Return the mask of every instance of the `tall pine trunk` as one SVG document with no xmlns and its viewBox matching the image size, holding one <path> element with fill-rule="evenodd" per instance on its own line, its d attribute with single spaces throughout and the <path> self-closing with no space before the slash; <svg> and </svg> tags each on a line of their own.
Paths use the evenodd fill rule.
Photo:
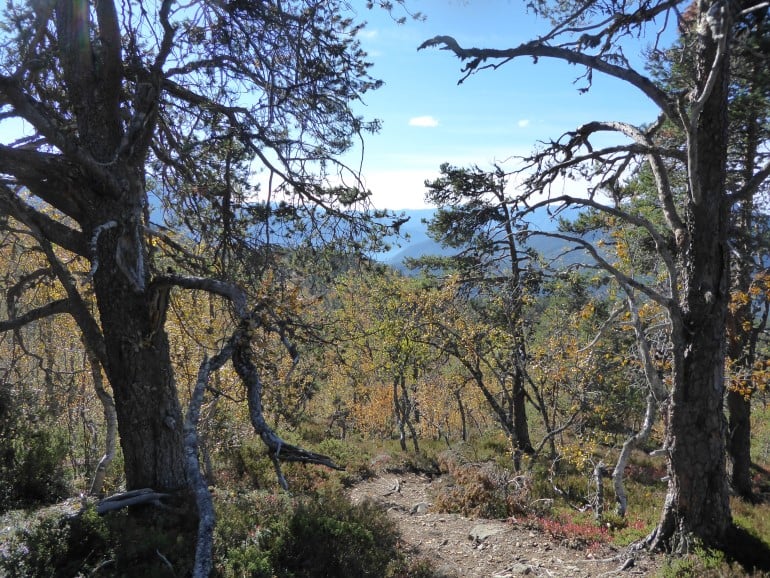
<svg viewBox="0 0 770 578">
<path fill-rule="evenodd" d="M 753 499 L 751 476 L 751 397 L 754 392 L 751 378 L 756 358 L 756 338 L 754 313 L 749 299 L 731 304 L 728 322 L 728 356 L 731 362 L 733 377 L 733 386 L 729 388 L 726 398 L 729 419 L 728 436 L 728 451 L 731 483 L 734 491 L 746 499 Z M 766 98 L 747 98 L 734 105 L 732 132 L 741 134 L 737 137 L 738 161 L 741 173 L 740 180 L 744 185 L 752 180 L 762 145 L 762 124 L 766 116 L 763 109 L 767 106 Z M 742 296 L 749 296 L 752 282 L 752 270 L 754 266 L 755 240 L 754 199 L 750 197 L 742 201 L 736 213 L 733 244 L 737 257 L 734 262 L 732 289 Z M 742 79 L 752 96 L 766 94 L 768 81 L 764 61 L 754 58 Z M 754 34 L 761 34 L 762 24 Z M 767 321 L 765 315 L 762 325 Z"/>
<path fill-rule="evenodd" d="M 730 480 L 734 491 L 743 498 L 750 500 L 754 498 L 751 477 L 751 399 L 747 397 L 741 392 L 730 389 L 726 398 L 729 418 L 728 451 L 730 461 Z"/>
<path fill-rule="evenodd" d="M 186 486 L 182 431 L 183 419 L 175 387 L 167 337 L 162 327 L 163 311 L 158 311 L 148 287 L 150 279 L 144 230 L 147 197 L 145 187 L 146 139 L 155 120 L 153 102 L 161 90 L 159 76 L 146 75 L 144 89 L 137 92 L 133 103 L 139 111 L 145 111 L 143 132 L 137 126 L 124 127 L 121 122 L 121 98 L 128 85 L 124 77 L 119 14 L 113 2 L 97 2 L 94 11 L 86 0 L 58 0 L 54 5 L 57 36 L 60 46 L 65 84 L 78 130 L 78 143 L 104 170 L 83 173 L 93 175 L 85 198 L 95 199 L 84 213 L 80 226 L 90 241 L 93 281 L 104 353 L 102 361 L 113 392 L 128 489 L 150 487 L 159 490 L 179 490 Z M 95 44 L 91 31 L 96 24 L 99 29 L 99 45 Z M 134 139 L 130 149 L 122 146 Z"/>
<path fill-rule="evenodd" d="M 660 522 L 654 537 L 654 544 L 678 552 L 690 550 L 698 539 L 709 545 L 723 545 L 732 522 L 729 501 L 729 488 L 726 470 L 726 426 L 723 409 L 726 323 L 730 276 L 728 240 L 729 209 L 726 191 L 726 170 L 728 58 L 714 66 L 717 42 L 710 34 L 699 33 L 695 41 L 699 49 L 695 52 L 699 95 L 703 91 L 709 74 L 716 74 L 716 81 L 688 138 L 690 193 L 688 205 L 689 221 L 688 241 L 682 245 L 682 301 L 672 315 L 672 339 L 674 351 L 673 388 L 669 407 L 666 446 L 668 450 L 670 482 Z M 701 1 L 700 18 L 704 19 L 709 6 Z"/>
</svg>

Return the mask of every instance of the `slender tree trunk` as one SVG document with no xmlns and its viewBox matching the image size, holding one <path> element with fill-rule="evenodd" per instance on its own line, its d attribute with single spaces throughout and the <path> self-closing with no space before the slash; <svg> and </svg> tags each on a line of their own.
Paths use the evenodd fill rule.
<svg viewBox="0 0 770 578">
<path fill-rule="evenodd" d="M 461 438 L 463 442 L 467 441 L 468 437 L 467 432 L 467 420 L 465 408 L 462 399 L 460 389 L 454 391 L 454 395 L 456 399 L 461 420 Z"/>
<path fill-rule="evenodd" d="M 729 414 L 728 439 L 728 451 L 730 459 L 730 481 L 735 492 L 742 497 L 749 500 L 754 499 L 751 478 L 751 425 L 750 421 L 751 415 L 751 400 L 738 391 L 729 390 L 727 396 L 727 406 Z"/>
<path fill-rule="evenodd" d="M 728 323 L 728 333 L 727 356 L 731 360 L 732 384 L 726 394 L 726 403 L 728 411 L 728 429 L 727 448 L 729 459 L 728 464 L 731 484 L 734 492 L 747 499 L 752 499 L 751 460 L 751 377 L 755 357 L 752 344 L 754 321 L 750 303 L 732 303 Z M 740 236 L 734 243 L 740 256 L 736 261 L 733 268 L 733 289 L 740 294 L 748 295 L 751 284 L 750 264 L 752 257 L 752 250 L 749 238 L 753 208 L 752 203 L 747 202 L 741 207 L 738 220 L 735 224 Z"/>
<path fill-rule="evenodd" d="M 516 447 L 521 453 L 532 454 L 534 451 L 529 433 L 526 406 L 526 402 L 527 398 L 525 389 L 523 376 L 520 368 L 516 367 L 513 377 L 513 393 L 512 397 L 513 411 L 513 423 L 516 439 Z"/>
<path fill-rule="evenodd" d="M 91 350 L 86 345 L 86 351 L 93 381 L 94 388 L 103 408 L 105 423 L 105 452 L 97 466 L 89 492 L 93 496 L 101 496 L 108 468 L 116 453 L 117 431 L 117 417 L 113 399 L 104 388 L 101 365 Z"/>
<path fill-rule="evenodd" d="M 419 443 L 417 433 L 412 420 L 413 414 L 417 420 L 416 403 L 409 397 L 409 393 L 407 389 L 405 376 L 402 376 L 400 383 L 401 387 L 402 395 L 403 412 L 404 420 L 409 431 L 412 441 L 415 453 L 419 453 Z M 418 376 L 416 366 L 414 372 L 415 384 Z"/>
<path fill-rule="evenodd" d="M 399 433 L 399 442 L 402 451 L 407 451 L 405 426 L 404 419 L 403 410 L 399 393 L 400 376 L 395 376 L 393 382 L 393 393 L 394 413 Z"/>
<path fill-rule="evenodd" d="M 627 509 L 627 496 L 623 481 L 625 470 L 633 450 L 648 439 L 655 421 L 657 412 L 657 402 L 653 394 L 649 393 L 647 399 L 647 403 L 644 421 L 640 431 L 628 437 L 623 445 L 612 474 L 613 484 L 615 492 L 617 507 L 617 515 L 624 517 Z"/>
<path fill-rule="evenodd" d="M 728 390 L 726 400 L 729 413 L 728 438 L 728 449 L 731 483 L 735 492 L 747 499 L 753 499 L 751 476 L 751 397 L 753 393 L 750 377 L 754 369 L 756 341 L 751 301 L 731 304 L 728 337 L 728 357 L 732 362 L 733 372 L 739 372 L 739 390 L 733 387 Z M 741 202 L 734 227 L 736 234 L 733 245 L 738 255 L 733 269 L 734 275 L 733 287 L 739 294 L 748 296 L 752 281 L 752 270 L 754 259 L 754 202 L 752 197 Z M 745 183 L 750 182 L 755 173 L 757 156 L 762 145 L 761 125 L 764 121 L 763 103 L 756 99 L 749 99 L 737 112 L 737 129 L 744 133 L 739 141 L 744 147 L 741 153 L 742 171 L 741 180 Z M 753 94 L 761 94 L 767 83 L 764 62 L 755 58 L 745 81 Z"/>
<path fill-rule="evenodd" d="M 205 479 L 209 485 L 216 485 L 216 479 L 215 472 L 211 456 L 211 451 L 214 441 L 211 434 L 210 427 L 217 413 L 220 397 L 215 397 L 212 401 L 207 411 L 204 419 L 201 428 L 204 433 L 201 437 L 201 451 L 203 462 Z M 215 376 L 215 386 L 219 392 L 222 386 L 218 383 L 219 379 L 218 372 Z"/>
</svg>

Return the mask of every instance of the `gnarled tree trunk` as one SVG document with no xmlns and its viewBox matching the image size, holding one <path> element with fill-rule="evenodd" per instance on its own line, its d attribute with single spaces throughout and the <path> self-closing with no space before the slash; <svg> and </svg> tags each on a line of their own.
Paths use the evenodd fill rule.
<svg viewBox="0 0 770 578">
<path fill-rule="evenodd" d="M 149 487 L 159 490 L 178 490 L 186 487 L 185 462 L 183 451 L 183 419 L 171 363 L 167 335 L 156 319 L 159 313 L 152 310 L 151 298 L 147 289 L 139 291 L 119 272 L 115 273 L 115 239 L 119 235 L 110 231 L 100 243 L 101 262 L 94 279 L 95 290 L 106 350 L 106 371 L 113 389 L 128 489 Z"/>
</svg>

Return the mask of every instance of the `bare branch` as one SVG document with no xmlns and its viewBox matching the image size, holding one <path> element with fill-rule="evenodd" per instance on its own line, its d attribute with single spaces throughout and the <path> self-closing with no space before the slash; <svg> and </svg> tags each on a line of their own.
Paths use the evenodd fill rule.
<svg viewBox="0 0 770 578">
<path fill-rule="evenodd" d="M 246 302 L 246 294 L 241 288 L 234 284 L 224 281 L 200 277 L 193 277 L 178 275 L 162 275 L 155 278 L 149 285 L 150 290 L 160 290 L 164 288 L 174 286 L 186 289 L 200 290 L 219 295 L 226 298 L 231 301 L 235 309 L 236 314 L 239 318 L 243 318 L 247 316 Z"/>
<path fill-rule="evenodd" d="M 79 222 L 87 208 L 88 201 L 82 197 L 89 192 L 78 180 L 79 171 L 61 155 L 44 152 L 36 149 L 45 143 L 34 141 L 30 143 L 22 141 L 9 146 L 0 145 L 0 172 L 12 176 L 15 180 L 15 184 L 22 186 L 57 210 Z"/>
<path fill-rule="evenodd" d="M 51 268 L 43 267 L 21 276 L 16 283 L 9 288 L 6 293 L 6 301 L 9 317 L 15 317 L 16 313 L 16 305 L 22 293 L 32 286 L 35 281 L 46 277 L 51 278 L 52 274 Z"/>
<path fill-rule="evenodd" d="M 24 314 L 4 321 L 0 321 L 0 332 L 15 330 L 35 321 L 55 315 L 70 313 L 70 304 L 68 299 L 60 299 L 31 310 Z"/>
<path fill-rule="evenodd" d="M 643 217 L 631 214 L 620 209 L 608 206 L 590 199 L 585 199 L 567 195 L 563 195 L 528 206 L 525 212 L 530 212 L 544 206 L 561 203 L 578 205 L 588 207 L 619 218 L 628 223 L 644 229 L 654 241 L 657 252 L 665 264 L 669 280 L 669 290 L 671 294 L 671 298 L 675 303 L 678 299 L 678 289 L 676 285 L 676 264 L 673 256 L 668 248 L 666 240 L 653 223 Z M 591 246 L 592 255 L 596 250 Z M 564 237 L 568 240 L 575 237 Z M 582 240 L 581 245 L 586 242 Z"/>
<path fill-rule="evenodd" d="M 636 299 L 633 292 L 626 289 L 626 298 L 629 310 L 631 314 L 636 338 L 637 346 L 642 361 L 645 377 L 650 388 L 650 392 L 654 396 L 657 403 L 662 403 L 667 399 L 669 394 L 653 362 L 653 356 L 650 349 L 649 342 L 642 323 Z"/>
<path fill-rule="evenodd" d="M 101 186 L 96 190 L 113 198 L 118 198 L 122 189 L 116 178 L 98 161 L 89 153 L 63 132 L 45 113 L 46 108 L 23 90 L 19 85 L 17 80 L 0 74 L 0 104 L 6 103 L 12 105 L 16 114 L 31 124 L 54 146 L 64 153 L 65 157 L 73 161 Z"/>
<path fill-rule="evenodd" d="M 750 14 L 749 13 L 770 7 L 770 2 L 766 1 L 764 2 L 759 2 L 756 4 L 743 9 L 738 15 L 743 16 Z"/>
<path fill-rule="evenodd" d="M 663 149 L 652 141 L 652 136 L 666 119 L 661 115 L 649 130 L 643 131 L 628 123 L 612 121 L 608 122 L 595 122 L 587 123 L 576 130 L 579 135 L 585 135 L 598 131 L 612 131 L 619 132 L 632 139 L 637 143 L 645 147 L 645 152 L 656 180 L 658 193 L 669 227 L 674 231 L 684 230 L 685 226 L 676 209 L 668 177 L 668 172 L 662 161 L 662 157 L 668 157 L 685 162 L 688 157 L 678 149 L 668 150 Z"/>
<path fill-rule="evenodd" d="M 316 464 L 339 470 L 343 469 L 332 461 L 328 456 L 309 451 L 285 442 L 267 423 L 264 418 L 262 402 L 262 392 L 263 388 L 259 373 L 252 359 L 253 354 L 247 337 L 248 331 L 241 331 L 234 336 L 233 343 L 235 347 L 232 359 L 233 365 L 237 373 L 247 388 L 249 411 L 253 428 L 268 448 L 278 476 L 279 482 L 284 489 L 288 489 L 288 484 L 281 471 L 279 460 Z"/>
<path fill-rule="evenodd" d="M 0 184 L 0 212 L 9 215 L 30 228 L 35 230 L 51 242 L 73 253 L 86 257 L 88 253 L 85 241 L 81 232 L 62 223 L 37 210 L 22 200 L 7 184 Z"/>
<path fill-rule="evenodd" d="M 607 318 L 602 324 L 598 330 L 594 338 L 590 343 L 575 352 L 581 354 L 590 350 L 594 347 L 606 330 L 625 309 L 624 307 L 620 307 L 613 310 Z"/>
<path fill-rule="evenodd" d="M 96 510 L 98 514 L 102 515 L 108 512 L 117 510 L 134 505 L 143 504 L 148 504 L 161 505 L 161 499 L 169 497 L 169 494 L 158 492 L 150 488 L 144 488 L 115 494 L 100 501 L 97 505 Z"/>
<path fill-rule="evenodd" d="M 97 357 L 86 345 L 86 353 L 90 366 L 94 389 L 102 405 L 106 427 L 105 440 L 105 452 L 97 465 L 89 492 L 93 496 L 101 494 L 108 467 L 115 457 L 117 437 L 117 415 L 113 398 L 104 387 L 101 365 Z"/>
<path fill-rule="evenodd" d="M 229 342 L 215 357 L 210 360 L 206 357 L 200 365 L 196 382 L 185 419 L 183 429 L 187 476 L 195 496 L 198 513 L 198 529 L 195 560 L 193 574 L 194 578 L 206 578 L 210 575 L 212 564 L 212 547 L 215 516 L 212 499 L 206 483 L 202 475 L 198 457 L 198 440 L 197 429 L 200 413 L 200 409 L 211 372 L 220 368 L 232 355 L 233 345 Z"/>
<path fill-rule="evenodd" d="M 52 270 L 64 288 L 67 295 L 70 308 L 70 313 L 81 330 L 86 346 L 90 348 L 103 367 L 108 367 L 108 360 L 103 336 L 99 325 L 96 321 L 78 290 L 75 282 L 70 272 L 57 256 L 50 242 L 38 231 L 32 230 L 47 258 Z"/>
<path fill-rule="evenodd" d="M 651 299 L 664 307 L 668 310 L 673 310 L 676 306 L 676 301 L 654 290 L 650 287 L 625 274 L 603 258 L 592 244 L 579 237 L 554 232 L 536 231 L 528 231 L 525 235 L 530 236 L 535 235 L 561 239 L 578 245 L 588 252 L 601 268 L 608 272 L 620 283 L 638 290 L 646 295 Z"/>
<path fill-rule="evenodd" d="M 201 256 L 194 253 L 187 248 L 181 243 L 175 240 L 169 235 L 158 228 L 157 226 L 151 225 L 145 227 L 145 233 L 152 237 L 158 238 L 175 251 L 182 254 L 188 259 L 201 264 L 205 263 L 205 259 Z"/>
<path fill-rule="evenodd" d="M 422 43 L 417 50 L 437 46 L 441 49 L 452 51 L 460 60 L 470 60 L 462 70 L 467 74 L 458 82 L 461 83 L 485 61 L 492 59 L 502 61 L 492 67 L 497 67 L 509 61 L 522 56 L 554 58 L 572 64 L 579 64 L 627 82 L 641 91 L 671 118 L 676 118 L 676 109 L 668 94 L 657 86 L 653 81 L 637 72 L 632 68 L 619 66 L 606 61 L 599 57 L 589 55 L 567 48 L 545 45 L 537 41 L 522 44 L 515 48 L 501 49 L 462 48 L 452 36 L 437 36 Z"/>
<path fill-rule="evenodd" d="M 731 196 L 731 201 L 736 202 L 754 197 L 754 195 L 768 178 L 770 178 L 770 161 L 769 161 L 760 169 L 759 169 L 743 187 Z"/>
</svg>

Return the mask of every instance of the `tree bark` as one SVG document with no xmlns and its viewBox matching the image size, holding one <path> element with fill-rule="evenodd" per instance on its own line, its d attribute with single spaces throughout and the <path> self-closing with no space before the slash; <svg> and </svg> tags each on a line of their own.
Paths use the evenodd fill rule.
<svg viewBox="0 0 770 578">
<path fill-rule="evenodd" d="M 148 487 L 163 491 L 181 490 L 187 486 L 182 428 L 183 419 L 176 389 L 167 336 L 158 320 L 159 313 L 152 310 L 152 300 L 147 290 L 137 290 L 136 283 L 124 274 L 117 262 L 117 244 L 132 233 L 115 229 L 102 234 L 99 244 L 99 263 L 94 278 L 95 293 L 104 339 L 107 362 L 105 368 L 113 391 L 128 489 Z M 146 272 L 141 271 L 142 278 L 146 281 Z"/>
<path fill-rule="evenodd" d="M 682 303 L 672 313 L 672 337 L 674 358 L 673 387 L 669 408 L 666 447 L 668 451 L 670 482 L 660 522 L 653 536 L 653 545 L 678 552 L 690 551 L 697 541 L 714 546 L 722 546 L 732 523 L 725 457 L 726 427 L 723 409 L 726 317 L 729 299 L 730 253 L 728 248 L 729 202 L 726 192 L 726 172 L 728 57 L 718 58 L 719 44 L 726 45 L 726 41 L 713 38 L 706 30 L 705 19 L 710 3 L 700 2 L 696 58 L 699 96 L 691 107 L 688 118 L 689 238 L 683 254 Z"/>
<path fill-rule="evenodd" d="M 461 389 L 454 390 L 454 395 L 458 405 L 458 410 L 460 415 L 461 421 L 461 438 L 464 443 L 468 440 L 467 427 L 467 421 L 465 408 L 462 400 L 461 393 Z"/>
<path fill-rule="evenodd" d="M 393 392 L 394 414 L 399 433 L 399 442 L 402 451 L 407 451 L 405 425 L 402 404 L 399 393 L 399 382 L 401 378 L 399 376 L 395 376 L 393 380 Z"/>
<path fill-rule="evenodd" d="M 528 420 L 526 410 L 526 403 L 527 397 L 524 385 L 524 380 L 521 369 L 517 366 L 514 371 L 513 380 L 512 402 L 513 408 L 513 426 L 515 430 L 516 442 L 516 449 L 519 453 L 534 454 L 534 449 L 531 442 L 528 425 Z"/>
<path fill-rule="evenodd" d="M 632 451 L 649 438 L 657 413 L 657 402 L 653 394 L 649 392 L 647 399 L 645 417 L 640 431 L 628 437 L 623 445 L 612 474 L 613 484 L 615 492 L 617 507 L 617 514 L 622 517 L 625 516 L 627 508 L 627 496 L 623 481 L 625 469 L 631 456 Z"/>
<path fill-rule="evenodd" d="M 416 406 L 414 401 L 410 397 L 407 389 L 405 376 L 402 376 L 400 382 L 402 394 L 403 411 L 405 418 L 405 422 L 410 434 L 415 453 L 419 453 L 419 447 L 418 436 L 411 418 L 416 414 L 415 410 Z M 415 367 L 414 375 L 415 383 L 417 379 L 417 371 Z"/>
<path fill-rule="evenodd" d="M 726 398 L 729 418 L 728 431 L 728 453 L 730 460 L 730 480 L 733 490 L 744 499 L 752 500 L 754 497 L 751 479 L 751 400 L 741 393 L 730 389 Z"/>
<path fill-rule="evenodd" d="M 754 391 L 751 381 L 756 355 L 756 341 L 758 332 L 763 330 L 767 317 L 766 313 L 762 318 L 762 323 L 755 330 L 755 321 L 750 299 L 731 304 L 728 322 L 728 356 L 732 363 L 733 383 L 727 393 L 726 400 L 729 418 L 728 427 L 728 451 L 731 483 L 734 491 L 744 498 L 750 500 L 754 499 L 751 478 L 751 397 Z M 754 179 L 763 139 L 762 125 L 766 116 L 763 109 L 767 106 L 767 99 L 750 98 L 746 101 L 736 105 L 731 128 L 738 143 L 738 163 L 742 165 L 740 179 L 744 187 Z M 752 270 L 755 258 L 754 239 L 756 235 L 754 217 L 755 207 L 753 195 L 742 200 L 736 214 L 734 247 L 737 255 L 733 269 L 733 288 L 742 296 L 749 296 L 752 282 Z M 767 91 L 765 63 L 754 57 L 743 81 L 753 96 Z"/>
<path fill-rule="evenodd" d="M 162 491 L 181 490 L 187 486 L 182 432 L 183 418 L 175 386 L 168 341 L 159 312 L 153 308 L 153 292 L 148 290 L 149 276 L 144 226 L 146 205 L 145 164 L 149 137 L 155 126 L 161 77 L 149 75 L 135 92 L 133 120 L 127 128 L 122 122 L 120 102 L 126 91 L 119 17 L 113 1 L 90 3 L 84 0 L 57 0 L 53 9 L 64 83 L 77 131 L 77 139 L 60 138 L 56 144 L 68 158 L 78 164 L 76 200 L 82 209 L 78 219 L 84 237 L 90 241 L 87 254 L 92 266 L 90 274 L 99 315 L 97 322 L 80 297 L 68 271 L 58 265 L 57 276 L 68 289 L 68 297 L 82 308 L 73 312 L 89 346 L 101 361 L 113 391 L 128 490 L 147 487 Z M 53 267 L 57 260 L 52 250 L 46 251 Z M 157 55 L 156 64 L 162 66 L 163 52 Z M 98 27 L 98 40 L 92 32 Z"/>
</svg>

